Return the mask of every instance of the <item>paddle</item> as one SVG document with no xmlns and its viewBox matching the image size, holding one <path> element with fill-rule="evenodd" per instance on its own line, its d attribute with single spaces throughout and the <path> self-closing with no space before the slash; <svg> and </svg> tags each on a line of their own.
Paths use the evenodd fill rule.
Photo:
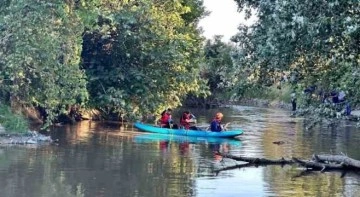
<svg viewBox="0 0 360 197">
<path fill-rule="evenodd" d="M 226 131 L 228 126 L 231 122 L 226 123 L 224 126 L 222 126 L 223 131 Z"/>
<path fill-rule="evenodd" d="M 228 126 L 231 122 L 230 122 L 226 123 L 227 124 L 220 126 L 222 127 L 222 131 L 226 131 Z M 206 126 L 206 129 L 204 130 L 209 131 L 210 130 L 210 126 Z"/>
<path fill-rule="evenodd" d="M 191 126 L 189 127 L 192 128 L 194 130 L 198 130 L 197 121 L 196 117 L 194 115 L 190 113 L 190 120 L 189 118 L 188 122 Z"/>
</svg>

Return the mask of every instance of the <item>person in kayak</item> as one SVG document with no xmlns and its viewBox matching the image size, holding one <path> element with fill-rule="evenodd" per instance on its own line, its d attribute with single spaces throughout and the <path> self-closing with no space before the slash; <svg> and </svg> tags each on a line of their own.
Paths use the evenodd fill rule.
<svg viewBox="0 0 360 197">
<path fill-rule="evenodd" d="M 216 114 L 210 125 L 210 130 L 213 132 L 219 132 L 224 131 L 224 127 L 221 125 L 221 121 L 223 117 L 223 114 L 220 112 L 216 113 Z"/>
<path fill-rule="evenodd" d="M 172 124 L 173 124 L 171 113 L 172 113 L 172 109 L 170 108 L 169 108 L 165 110 L 161 113 L 160 123 L 160 127 L 167 128 L 172 128 Z"/>
<path fill-rule="evenodd" d="M 184 111 L 180 119 L 180 126 L 187 130 L 197 130 L 199 129 L 195 126 L 191 126 L 191 123 L 196 123 L 196 117 L 188 111 Z"/>
</svg>

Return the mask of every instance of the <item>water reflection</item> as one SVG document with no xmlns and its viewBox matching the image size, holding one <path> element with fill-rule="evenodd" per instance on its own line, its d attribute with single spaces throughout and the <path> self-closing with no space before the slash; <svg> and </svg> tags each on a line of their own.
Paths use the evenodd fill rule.
<svg viewBox="0 0 360 197">
<path fill-rule="evenodd" d="M 328 172 L 324 173 L 303 173 L 304 170 L 295 166 L 281 166 L 251 167 L 214 173 L 214 169 L 236 164 L 232 161 L 219 157 L 216 152 L 228 152 L 236 155 L 271 158 L 291 157 L 308 158 L 314 153 L 338 153 L 343 152 L 356 159 L 360 159 L 360 154 L 357 150 L 360 133 L 358 128 L 347 122 L 335 128 L 320 126 L 310 131 L 304 130 L 301 118 L 289 118 L 290 112 L 263 108 L 243 107 L 239 106 L 235 108 L 225 108 L 220 110 L 225 114 L 224 122 L 231 122 L 231 128 L 243 128 L 246 132 L 237 139 L 217 139 L 180 136 L 156 135 L 139 132 L 130 125 L 121 125 L 117 123 L 104 123 L 85 121 L 75 125 L 56 127 L 52 129 L 52 139 L 58 139 L 56 145 L 24 148 L 16 146 L 6 147 L 0 147 L 0 196 L 12 197 L 17 196 L 154 196 L 300 196 L 356 196 L 360 191 L 360 181 L 359 174 L 355 173 Z M 217 109 L 206 111 L 207 110 L 190 110 L 197 115 L 199 125 L 207 125 Z M 273 143 L 277 141 L 285 142 L 280 144 Z"/>
<path fill-rule="evenodd" d="M 175 142 L 183 143 L 183 142 L 200 144 L 199 143 L 213 144 L 217 144 L 226 143 L 234 145 L 239 146 L 241 145 L 241 141 L 239 139 L 229 138 L 220 138 L 204 137 L 184 136 L 171 135 L 159 134 L 141 134 L 143 135 L 138 135 L 134 137 L 134 141 L 139 143 L 160 142 L 160 141 Z"/>
</svg>

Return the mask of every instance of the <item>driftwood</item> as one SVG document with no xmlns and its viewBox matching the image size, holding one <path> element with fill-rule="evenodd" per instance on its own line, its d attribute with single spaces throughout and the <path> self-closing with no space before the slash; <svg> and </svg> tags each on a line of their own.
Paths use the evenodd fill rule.
<svg viewBox="0 0 360 197">
<path fill-rule="evenodd" d="M 292 160 L 285 159 L 283 158 L 276 160 L 267 159 L 263 158 L 257 158 L 247 157 L 239 156 L 235 156 L 228 154 L 226 154 L 218 153 L 225 158 L 229 158 L 238 161 L 242 161 L 247 162 L 253 164 L 265 165 L 276 164 L 284 165 L 287 164 L 291 164 L 295 162 Z"/>
<path fill-rule="evenodd" d="M 296 158 L 293 158 L 294 161 L 298 164 L 308 169 L 319 170 L 322 172 L 326 170 L 341 170 L 345 168 L 340 164 L 328 164 L 315 161 L 310 160 L 310 161 L 301 160 Z"/>
<path fill-rule="evenodd" d="M 274 159 L 259 158 L 238 156 L 230 155 L 231 154 L 217 153 L 224 158 L 229 158 L 238 161 L 242 161 L 247 163 L 239 164 L 215 170 L 217 173 L 221 171 L 247 167 L 253 166 L 278 165 L 288 165 L 297 164 L 309 170 L 317 170 L 322 172 L 326 171 L 335 170 L 351 170 L 360 171 L 360 161 L 348 157 L 344 155 L 313 155 L 312 160 L 304 160 L 293 157 L 292 159 L 285 159 L 283 158 L 274 160 Z"/>
<path fill-rule="evenodd" d="M 254 166 L 256 167 L 260 166 L 271 165 L 281 165 L 292 164 L 295 162 L 292 160 L 282 158 L 277 160 L 276 160 L 261 158 L 246 157 L 240 156 L 236 156 L 228 154 L 218 153 L 220 155 L 224 158 L 234 159 L 232 160 L 247 162 L 247 163 L 238 164 L 231 166 L 225 167 L 214 171 L 215 173 L 219 173 L 221 171 L 236 169 Z"/>
<path fill-rule="evenodd" d="M 340 163 L 344 166 L 348 167 L 359 168 L 360 170 L 360 161 L 358 160 L 353 159 L 348 157 L 344 155 L 313 155 L 313 160 L 320 162 L 333 162 Z"/>
</svg>

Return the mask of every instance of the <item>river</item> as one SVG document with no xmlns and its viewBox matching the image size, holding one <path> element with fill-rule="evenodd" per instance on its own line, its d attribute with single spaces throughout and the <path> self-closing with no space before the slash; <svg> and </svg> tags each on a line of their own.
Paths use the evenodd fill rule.
<svg viewBox="0 0 360 197">
<path fill-rule="evenodd" d="M 343 153 L 355 159 L 360 160 L 359 144 L 360 140 L 360 131 L 352 122 L 346 122 L 335 128 L 331 128 L 318 126 L 311 130 L 304 130 L 302 118 L 290 117 L 290 112 L 285 110 L 240 106 L 234 106 L 215 110 L 191 110 L 197 117 L 199 126 L 206 126 L 212 115 L 219 110 L 225 114 L 223 122 L 231 122 L 229 127 L 244 129 L 244 134 L 234 140 L 211 141 L 204 139 L 190 139 L 165 136 L 159 137 L 139 132 L 130 125 L 123 127 L 118 124 L 84 121 L 74 125 L 68 125 L 52 128 L 50 135 L 58 142 L 51 145 L 37 146 L 0 146 L 0 197 L 51 197 L 90 196 L 103 197 L 108 196 L 139 197 L 198 196 L 196 197 L 230 196 L 358 196 L 360 192 L 360 174 L 351 172 L 307 172 L 302 168 L 295 165 L 250 167 L 217 172 L 213 172 L 227 166 L 235 165 L 236 161 L 216 156 L 213 151 L 227 152 L 236 155 L 274 159 L 295 157 L 309 159 L 315 153 Z M 280 145 L 273 142 L 284 142 Z M 178 112 L 173 115 L 178 118 Z"/>
</svg>

